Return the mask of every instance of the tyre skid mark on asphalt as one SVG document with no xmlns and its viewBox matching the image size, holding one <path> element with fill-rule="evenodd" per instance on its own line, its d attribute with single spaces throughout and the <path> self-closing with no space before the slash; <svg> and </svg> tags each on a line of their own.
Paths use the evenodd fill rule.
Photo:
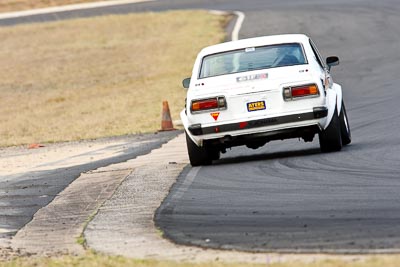
<svg viewBox="0 0 400 267">
<path fill-rule="evenodd" d="M 359 176 L 364 178 L 369 177 L 376 178 L 377 176 L 381 177 L 383 176 L 387 177 L 391 177 L 396 174 L 394 169 L 393 172 L 394 173 L 388 172 L 388 168 L 382 169 L 377 166 L 370 167 L 370 164 L 357 168 L 348 163 L 346 167 L 345 162 L 341 161 L 331 161 L 326 158 L 322 158 L 309 161 L 302 159 L 295 159 L 287 160 L 289 159 L 278 160 L 281 166 L 285 166 L 293 170 L 299 171 L 307 173 L 315 171 L 322 173 L 340 172 L 346 175 L 355 176 Z M 311 167 L 310 163 L 315 165 Z M 398 178 L 397 174 L 394 178 Z"/>
<path fill-rule="evenodd" d="M 363 166 L 355 168 L 351 161 L 353 154 L 351 150 L 346 151 L 341 151 L 341 157 L 332 157 L 333 153 L 327 154 L 321 154 L 321 157 L 316 157 L 308 158 L 307 155 L 304 155 L 304 151 L 298 151 L 267 154 L 262 154 L 254 156 L 245 156 L 234 158 L 225 158 L 216 163 L 215 166 L 220 166 L 229 163 L 233 163 L 246 161 L 249 163 L 258 161 L 259 160 L 267 160 L 266 165 L 257 166 L 254 162 L 256 172 L 255 174 L 264 175 L 267 173 L 270 176 L 274 175 L 278 177 L 286 179 L 291 178 L 295 178 L 298 180 L 306 180 L 299 175 L 299 171 L 304 174 L 312 174 L 315 172 L 324 173 L 341 172 L 345 175 L 365 178 L 369 177 L 375 179 L 378 177 L 394 178 L 398 178 L 397 170 L 395 165 L 391 168 L 382 168 L 381 164 L 371 156 L 365 157 Z M 347 153 L 348 160 L 343 161 L 343 153 Z M 238 173 L 245 173 L 243 167 Z M 301 154 L 303 154 L 300 158 L 296 157 Z M 314 152 L 309 155 L 313 156 Z M 321 176 L 319 180 L 320 180 L 324 177 Z M 292 171 L 296 169 L 296 173 Z M 311 179 L 311 177 L 307 177 L 307 179 Z M 320 154 L 319 152 L 315 154 Z"/>
</svg>

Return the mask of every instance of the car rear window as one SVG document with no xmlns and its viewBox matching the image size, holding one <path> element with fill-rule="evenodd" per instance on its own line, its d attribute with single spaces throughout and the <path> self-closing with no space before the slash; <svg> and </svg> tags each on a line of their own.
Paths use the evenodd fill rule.
<svg viewBox="0 0 400 267">
<path fill-rule="evenodd" d="M 297 43 L 290 43 L 288 44 L 282 44 L 265 46 L 253 47 L 238 50 L 230 51 L 209 55 L 203 58 L 199 75 L 199 78 L 205 78 L 248 71 L 264 69 L 287 66 L 307 64 L 303 49 L 301 44 Z"/>
</svg>

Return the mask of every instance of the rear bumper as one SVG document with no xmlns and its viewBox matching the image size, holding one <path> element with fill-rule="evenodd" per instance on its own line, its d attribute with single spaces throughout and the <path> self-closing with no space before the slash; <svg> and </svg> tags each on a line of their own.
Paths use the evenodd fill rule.
<svg viewBox="0 0 400 267">
<path fill-rule="evenodd" d="M 233 123 L 228 124 L 216 125 L 204 127 L 200 124 L 189 125 L 188 129 L 191 135 L 196 136 L 201 136 L 205 137 L 208 135 L 220 135 L 226 133 L 233 133 L 237 131 L 242 131 L 247 132 L 252 129 L 257 130 L 257 128 L 265 128 L 265 127 L 297 123 L 319 119 L 327 117 L 328 111 L 327 107 L 315 107 L 312 112 L 275 117 Z"/>
<path fill-rule="evenodd" d="M 320 131 L 320 128 L 316 125 L 311 125 L 309 126 L 304 126 L 292 128 L 271 131 L 258 133 L 248 134 L 241 135 L 235 136 L 228 135 L 222 138 L 204 140 L 202 145 L 206 144 L 220 149 L 222 148 L 226 148 L 245 145 L 252 147 L 252 144 L 259 144 L 255 146 L 256 148 L 270 141 L 277 140 L 281 140 L 295 138 L 304 138 L 305 141 L 313 141 L 314 135 Z"/>
</svg>

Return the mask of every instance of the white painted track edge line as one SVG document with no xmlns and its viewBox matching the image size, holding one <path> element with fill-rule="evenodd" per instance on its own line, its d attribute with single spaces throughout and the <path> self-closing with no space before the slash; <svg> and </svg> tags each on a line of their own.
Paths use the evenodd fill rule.
<svg viewBox="0 0 400 267">
<path fill-rule="evenodd" d="M 120 5 L 147 2 L 152 2 L 158 0 L 114 0 L 112 1 L 106 1 L 78 4 L 51 7 L 20 11 L 5 13 L 0 13 L 0 19 L 7 19 L 23 17 L 37 15 L 62 12 L 68 11 L 81 10 L 97 8 L 102 7 L 116 6 Z"/>
<path fill-rule="evenodd" d="M 233 41 L 235 41 L 239 40 L 239 33 L 245 18 L 245 14 L 243 12 L 239 11 L 235 11 L 233 12 L 237 17 L 237 19 L 234 28 L 232 32 L 231 39 Z"/>
</svg>

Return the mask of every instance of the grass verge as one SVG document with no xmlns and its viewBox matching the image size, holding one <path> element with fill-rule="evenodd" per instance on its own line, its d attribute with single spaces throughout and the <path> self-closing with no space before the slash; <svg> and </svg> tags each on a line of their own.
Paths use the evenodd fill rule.
<svg viewBox="0 0 400 267">
<path fill-rule="evenodd" d="M 51 142 L 86 139 L 154 131 L 160 128 L 162 101 L 168 99 L 173 119 L 179 119 L 178 114 L 183 107 L 186 92 L 181 85 L 182 78 L 190 76 L 192 65 L 199 50 L 205 46 L 220 42 L 225 38 L 224 27 L 229 19 L 223 16 L 213 15 L 205 11 L 171 11 L 160 13 L 147 13 L 118 16 L 110 16 L 0 28 L 0 97 L 0 146 L 7 146 L 38 142 Z"/>
<path fill-rule="evenodd" d="M 273 267 L 352 267 L 379 267 L 383 266 L 388 267 L 397 267 L 400 260 L 400 256 L 373 256 L 362 259 L 350 261 L 348 260 L 316 260 L 307 262 L 303 261 L 292 261 L 294 260 L 277 262 L 266 262 L 262 264 L 236 263 L 211 262 L 201 263 L 182 263 L 167 261 L 145 260 L 139 260 L 131 259 L 119 256 L 109 256 L 97 254 L 89 251 L 86 256 L 64 256 L 56 258 L 20 258 L 5 262 L 0 262 L 0 267 L 12 267 L 16 266 L 23 267 L 27 266 L 46 267 L 66 266 L 83 267 L 89 267 L 110 266 L 117 267 L 121 266 L 148 267 L 226 267 L 266 267 L 264 266 Z"/>
</svg>

